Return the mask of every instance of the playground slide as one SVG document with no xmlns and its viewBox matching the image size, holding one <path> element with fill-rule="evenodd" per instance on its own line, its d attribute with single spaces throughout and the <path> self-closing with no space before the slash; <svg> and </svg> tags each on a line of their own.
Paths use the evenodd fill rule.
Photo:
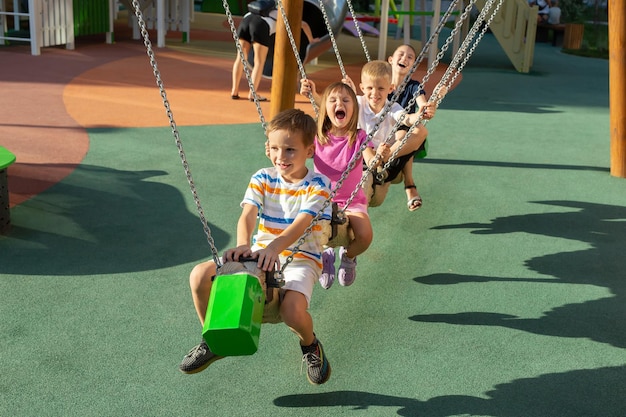
<svg viewBox="0 0 626 417">
<path fill-rule="evenodd" d="M 323 13 L 320 8 L 318 0 L 304 0 L 303 11 L 303 21 L 307 22 L 311 28 L 314 38 L 319 38 L 320 40 L 310 45 L 305 35 L 301 33 L 300 50 L 300 57 L 304 63 L 311 61 L 332 47 L 332 45 Z M 338 36 L 343 25 L 348 8 L 346 0 L 323 0 L 324 9 L 328 18 L 334 37 Z M 271 78 L 273 64 L 274 46 L 271 46 L 263 73 L 265 77 Z"/>
<path fill-rule="evenodd" d="M 537 6 L 530 7 L 526 0 L 506 0 L 502 5 L 490 25 L 491 31 L 510 60 L 518 72 L 524 73 L 528 73 L 533 64 L 537 19 Z M 486 0 L 477 0 L 475 4 L 479 10 L 483 10 L 486 4 Z"/>
</svg>

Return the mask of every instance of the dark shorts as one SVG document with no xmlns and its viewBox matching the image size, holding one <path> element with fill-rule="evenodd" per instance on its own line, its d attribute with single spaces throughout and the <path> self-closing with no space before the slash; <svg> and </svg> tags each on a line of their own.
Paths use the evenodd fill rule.
<svg viewBox="0 0 626 417">
<path fill-rule="evenodd" d="M 411 154 L 401 156 L 393 160 L 387 171 L 387 177 L 384 182 L 390 182 L 396 178 L 401 172 L 406 163 L 410 161 L 414 154 L 415 153 L 409 153 Z"/>
<path fill-rule="evenodd" d="M 258 43 L 269 48 L 271 44 L 271 39 L 269 31 L 269 26 L 265 20 L 261 16 L 254 14 L 247 14 L 241 22 L 237 31 L 238 37 L 250 43 Z"/>
<path fill-rule="evenodd" d="M 415 155 L 413 153 L 407 155 L 401 156 L 393 160 L 387 170 L 387 174 L 386 178 L 383 182 L 390 182 L 396 178 L 401 172 L 406 163 L 410 161 L 411 157 Z M 363 165 L 363 171 L 367 170 L 367 166 L 364 160 Z M 376 172 L 374 171 L 375 182 L 376 180 Z"/>
</svg>

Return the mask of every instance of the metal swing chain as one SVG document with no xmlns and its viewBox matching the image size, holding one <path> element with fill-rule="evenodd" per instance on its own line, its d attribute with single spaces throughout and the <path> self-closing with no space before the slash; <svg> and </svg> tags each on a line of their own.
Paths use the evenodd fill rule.
<svg viewBox="0 0 626 417">
<path fill-rule="evenodd" d="M 493 19 L 499 10 L 503 0 L 489 0 L 482 10 L 452 61 L 441 80 L 438 86 L 443 85 L 447 89 L 451 86 L 456 79 L 475 50 L 478 44 L 488 29 Z M 401 143 L 382 170 L 386 170 L 389 167 L 390 163 L 407 141 L 409 136 L 417 125 L 422 120 L 423 114 L 423 110 L 419 115 L 417 120 L 409 129 L 403 138 Z M 435 97 L 437 107 L 444 98 L 439 95 L 439 89 L 433 93 L 431 99 Z M 494 10 L 489 15 L 489 20 L 484 20 L 495 1 L 499 1 Z M 446 82 L 453 70 L 455 74 L 450 82 Z M 479 36 L 474 40 L 476 34 L 481 25 L 483 26 Z M 438 55 L 438 60 L 440 59 L 439 55 L 444 55 L 440 52 Z M 423 124 L 427 124 L 428 120 L 425 120 Z M 486 24 L 482 25 L 483 21 Z M 460 66 L 459 61 L 462 61 Z M 464 56 L 463 60 L 460 60 Z"/>
<path fill-rule="evenodd" d="M 306 228 L 302 235 L 298 240 L 291 253 L 286 259 L 279 272 L 277 272 L 277 279 L 280 280 L 284 271 L 287 266 L 293 259 L 295 254 L 299 251 L 300 247 L 305 241 L 306 237 L 311 233 L 313 228 L 317 223 L 324 213 L 325 209 L 331 204 L 333 199 L 350 172 L 354 169 L 357 161 L 365 148 L 366 142 L 359 149 L 348 165 L 347 169 L 342 174 L 340 178 L 337 182 L 334 188 L 332 188 L 328 196 L 321 207 L 312 220 L 310 225 Z M 339 214 L 343 216 L 343 209 Z M 356 189 L 360 188 L 360 184 Z"/>
<path fill-rule="evenodd" d="M 441 50 L 437 55 L 435 60 L 429 67 L 420 84 L 421 88 L 414 94 L 389 134 L 385 139 L 385 143 L 392 144 L 395 140 L 395 134 L 403 122 L 405 116 L 414 105 L 417 98 L 423 90 L 423 87 L 437 68 L 439 62 L 448 48 L 458 30 L 455 28 L 448 37 Z M 426 53 L 444 26 L 456 6 L 458 0 L 454 0 L 450 4 L 447 10 L 442 16 L 433 32 L 398 89 L 394 93 L 390 102 L 396 102 L 400 94 L 411 79 L 413 74 L 423 59 Z M 384 181 L 385 173 L 410 135 L 411 130 L 405 134 L 402 144 L 392 154 L 377 176 L 378 181 Z M 472 4 L 477 0 L 472 0 L 467 7 L 466 11 L 457 22 L 458 27 L 467 18 Z M 374 159 L 367 169 L 368 172 L 372 171 L 378 160 Z M 423 109 L 418 116 L 418 122 L 423 118 Z M 387 111 L 380 118 L 386 117 Z"/>
<path fill-rule="evenodd" d="M 368 63 L 371 59 L 367 46 L 365 42 L 364 36 L 359 25 L 359 21 L 358 20 L 351 0 L 347 0 L 347 4 L 351 15 L 352 16 L 352 20 L 356 30 L 365 55 Z"/>
<path fill-rule="evenodd" d="M 476 0 L 472 0 L 467 6 L 462 15 L 436 57 L 436 59 L 429 69 L 422 81 L 422 86 L 427 82 L 441 59 L 447 50 L 454 36 L 458 31 L 469 14 L 473 5 Z M 478 19 L 474 24 L 456 55 L 451 65 L 446 72 L 449 73 L 450 69 L 455 67 L 459 61 L 459 57 L 463 55 L 467 49 L 469 44 L 474 37 L 482 21 L 492 5 L 497 0 L 489 0 L 487 5 L 483 9 Z M 398 148 L 393 152 L 388 161 L 382 168 L 382 173 L 376 177 L 380 181 L 384 180 L 384 173 L 389 167 L 401 149 L 406 143 L 409 136 L 418 124 L 422 121 L 424 110 L 422 109 L 418 115 L 418 119 L 409 129 L 403 138 Z M 455 80 L 482 38 L 486 32 L 490 23 L 495 16 L 503 0 L 499 0 L 498 5 L 492 13 L 481 33 L 472 46 L 461 67 L 456 71 L 455 76 L 452 81 L 448 86 Z M 442 102 L 443 96 L 438 95 L 442 87 L 442 82 L 440 82 L 433 93 L 433 97 L 437 98 L 437 106 Z M 391 131 L 393 132 L 385 139 L 388 141 L 395 136 L 395 132 L 404 118 L 404 113 Z M 414 105 L 418 92 L 411 99 L 405 109 L 405 113 Z M 368 167 L 368 171 L 372 171 L 377 159 L 378 155 Z M 358 187 L 350 196 L 349 202 L 352 200 L 358 191 Z M 358 186 L 359 188 L 366 180 L 364 175 Z M 454 4 L 451 4 L 448 11 L 452 10 Z M 442 22 L 446 20 L 448 16 L 444 16 Z M 441 81 L 445 82 L 445 73 Z M 428 123 L 427 119 L 424 123 Z"/>
<path fill-rule="evenodd" d="M 399 96 L 411 79 L 418 66 L 420 65 L 429 49 L 445 25 L 446 21 L 452 13 L 459 0 L 452 0 L 446 12 L 443 14 L 436 27 L 418 55 L 415 60 L 409 71 L 403 80 L 403 82 L 396 88 L 391 100 L 392 102 L 396 102 Z M 436 65 L 431 65 L 429 69 L 430 73 L 434 72 Z M 450 43 L 454 34 L 453 32 L 448 38 Z M 466 17 L 460 16 L 462 17 L 458 20 L 462 22 Z M 476 0 L 471 0 L 472 5 Z"/>
<path fill-rule="evenodd" d="M 307 237 L 324 213 L 326 209 L 332 202 L 332 200 L 342 185 L 351 170 L 355 167 L 356 163 L 366 146 L 367 139 L 350 162 L 335 186 L 330 192 L 328 197 L 309 225 L 298 240 L 291 253 L 286 259 L 281 267 L 280 271 L 276 272 L 276 279 L 281 280 L 285 269 L 293 260 L 295 253 L 297 253 Z M 322 0 L 319 0 L 320 7 L 331 41 L 343 78 L 348 78 L 342 61 L 329 19 Z M 289 38 L 295 55 L 299 57 L 290 29 L 286 23 Z M 283 15 L 283 21 L 288 22 L 282 5 L 282 0 L 276 0 Z M 311 93 L 309 97 L 317 115 L 319 111 Z M 306 74 L 302 66 L 301 71 L 303 78 L 306 78 Z M 363 42 L 363 44 L 369 62 L 369 55 Z"/>
<path fill-rule="evenodd" d="M 423 85 L 428 81 L 451 44 L 454 37 L 471 11 L 472 7 L 476 0 L 472 0 L 467 6 L 448 37 L 436 56 L 436 58 L 428 70 L 421 83 Z M 421 109 L 416 120 L 405 134 L 402 139 L 398 148 L 394 151 L 377 176 L 378 181 L 384 180 L 386 174 L 385 173 L 397 157 L 397 155 L 405 144 L 418 123 L 423 122 L 424 109 Z M 413 107 L 419 94 L 419 90 L 411 99 L 405 108 L 404 112 L 394 126 L 386 141 L 388 144 L 395 136 L 395 132 L 397 131 L 409 109 Z M 461 47 L 455 56 L 455 58 L 464 53 L 467 48 L 467 44 L 473 38 L 475 31 L 473 26 L 473 32 L 468 33 Z M 437 98 L 436 106 L 440 104 L 443 98 L 439 93 L 443 84 L 440 80 L 431 97 Z M 454 59 L 446 71 L 446 74 L 457 65 Z M 448 11 L 452 11 L 452 3 Z M 444 83 L 445 82 L 445 73 L 443 79 Z M 444 19 L 448 18 L 444 15 Z"/>
<path fill-rule="evenodd" d="M 137 18 L 152 70 L 167 114 L 178 151 L 193 198 L 211 250 L 214 262 L 221 267 L 221 261 L 209 226 L 203 211 L 186 157 L 183 148 L 179 132 L 177 128 L 160 74 L 157 64 L 155 56 L 140 6 L 139 0 L 132 0 L 135 15 Z"/>
<path fill-rule="evenodd" d="M 284 8 L 282 0 L 277 0 L 276 3 L 280 11 L 289 40 L 301 75 L 301 78 L 306 78 L 306 73 L 303 62 L 300 57 L 299 51 L 289 23 L 289 21 Z M 314 98 L 312 93 L 308 93 L 308 97 L 317 117 L 319 114 L 319 108 Z"/>
<path fill-rule="evenodd" d="M 343 78 L 347 78 L 347 74 L 340 54 L 338 48 L 336 40 L 334 36 L 333 29 L 328 17 L 327 12 L 323 3 L 323 0 L 319 0 L 319 5 L 323 15 L 324 22 L 325 22 L 332 45 L 334 53 L 335 53 L 340 70 Z"/>
<path fill-rule="evenodd" d="M 266 135 L 267 127 L 267 123 L 262 111 L 254 85 L 249 67 L 247 58 L 244 53 L 240 43 L 240 39 L 237 34 L 237 30 L 235 26 L 233 17 L 227 0 L 222 1 L 233 38 L 239 55 L 250 90 L 254 99 L 255 104 L 263 129 L 264 134 Z"/>
<path fill-rule="evenodd" d="M 293 259 L 295 253 L 298 252 L 299 248 L 304 242 L 306 238 L 311 232 L 313 228 L 340 188 L 350 172 L 355 166 L 373 135 L 378 129 L 382 120 L 391 107 L 390 101 L 386 106 L 383 114 L 379 120 L 375 125 L 372 132 L 361 146 L 338 181 L 321 208 L 298 241 L 292 252 L 287 258 L 277 275 L 281 276 L 284 270 Z M 476 0 L 472 0 L 468 6 L 446 42 L 437 56 L 437 60 L 435 64 L 430 67 L 423 81 L 426 82 L 434 71 L 438 63 L 449 46 L 454 36 L 458 31 L 462 22 L 467 18 L 472 6 Z M 454 0 L 450 7 L 442 19 L 437 29 L 428 41 L 427 45 L 432 45 L 433 35 L 440 31 L 451 12 L 457 0 Z M 360 181 L 353 191 L 347 202 L 345 207 L 349 205 L 367 178 L 363 175 Z M 407 77 L 402 84 L 402 89 L 407 84 L 411 74 L 417 66 L 414 62 L 414 66 Z M 340 211 L 340 217 L 345 212 L 345 208 Z M 417 122 L 409 129 L 409 131 L 416 126 Z M 407 138 L 405 137 L 402 144 L 406 143 Z M 426 45 L 421 54 L 427 49 Z M 415 95 L 412 100 L 414 105 Z M 438 84 L 437 93 L 440 86 Z M 395 94 L 399 95 L 399 91 Z"/>
<path fill-rule="evenodd" d="M 435 35 L 439 33 L 458 0 L 453 0 L 448 10 L 431 36 L 402 84 L 400 89 L 397 90 L 392 101 L 387 101 L 381 116 L 366 139 L 352 159 L 326 200 L 323 205 L 298 241 L 293 250 L 277 274 L 279 280 L 282 275 L 284 270 L 293 259 L 294 255 L 298 250 L 312 230 L 315 225 L 323 214 L 325 209 L 330 205 L 332 200 L 340 188 L 350 172 L 354 169 L 357 162 L 373 136 L 380 126 L 382 121 L 399 95 L 401 90 L 405 87 L 412 74 L 415 70 L 423 58 L 425 52 L 432 43 Z M 343 210 L 338 213 L 340 217 L 344 217 L 345 210 L 354 198 L 365 181 L 367 177 L 363 176 L 347 201 Z M 428 75 L 432 74 L 436 65 L 431 66 Z M 468 11 L 461 20 L 462 21 L 466 17 L 472 7 L 468 7 Z M 450 40 L 456 32 L 454 32 L 449 37 Z M 333 46 L 336 47 L 336 42 L 333 42 Z M 472 0 L 472 4 L 477 0 Z"/>
<path fill-rule="evenodd" d="M 445 85 L 446 89 L 452 86 L 474 52 L 477 46 L 484 36 L 489 28 L 493 20 L 497 14 L 500 8 L 503 3 L 503 0 L 499 0 L 499 1 L 495 8 L 489 17 L 478 36 L 468 51 L 462 62 L 459 65 L 450 81 Z M 484 6 L 486 7 L 483 10 L 491 8 L 492 5 L 495 0 L 494 0 Z M 442 98 L 437 97 L 439 101 Z"/>
<path fill-rule="evenodd" d="M 419 65 L 425 56 L 430 46 L 434 43 L 434 39 L 444 26 L 445 22 L 453 10 L 454 6 L 458 0 L 453 0 L 450 6 L 424 46 L 403 81 L 394 93 L 391 100 L 387 100 L 377 122 L 373 127 L 366 140 L 367 143 L 369 143 L 378 130 L 382 122 L 389 112 L 394 102 L 396 102 L 399 96 L 406 86 Z M 432 74 L 436 68 L 436 63 L 428 69 L 429 74 Z M 452 39 L 453 34 L 451 34 L 448 39 Z M 398 125 L 394 128 L 397 130 Z M 475 0 L 472 0 L 472 5 Z"/>
<path fill-rule="evenodd" d="M 371 141 L 374 135 L 378 130 L 384 118 L 399 95 L 401 90 L 400 88 L 395 94 L 392 101 L 387 101 L 383 110 L 381 116 L 351 161 L 331 192 L 329 200 L 333 198 L 337 191 L 342 185 L 350 171 L 356 166 L 356 161 L 360 159 L 364 150 L 367 148 L 367 144 Z M 425 55 L 425 52 L 430 44 L 432 44 L 436 34 L 439 33 L 445 21 L 453 9 L 453 4 L 451 5 L 436 29 L 431 36 L 412 67 L 411 70 L 403 82 L 401 88 L 405 87 L 412 74 Z M 343 209 L 338 212 L 339 216 L 343 218 L 345 210 L 354 198 L 365 181 L 365 177 L 363 175 L 360 181 L 351 194 L 346 203 Z M 332 31 L 329 23 L 328 18 L 321 0 L 320 4 L 329 32 L 332 37 Z M 341 66 L 340 56 L 338 51 L 336 42 L 333 36 L 332 44 Z M 306 235 L 306 231 L 297 247 L 303 242 Z M 341 67 L 345 79 L 345 70 Z M 459 0 L 453 0 L 454 5 Z M 317 216 L 313 219 L 316 221 L 319 217 Z M 328 207 L 327 203 L 324 208 Z"/>
<path fill-rule="evenodd" d="M 405 88 L 413 73 L 425 55 L 426 52 L 432 43 L 435 37 L 441 30 L 456 5 L 457 0 L 451 2 L 447 11 L 443 16 L 434 32 L 433 32 L 403 81 L 392 97 L 392 99 L 387 101 L 379 119 L 368 136 L 366 143 L 370 141 L 378 130 L 382 121 L 386 116 L 390 110 L 392 105 L 397 99 L 401 91 Z M 367 178 L 364 174 L 347 201 L 345 207 L 348 207 Z M 408 139 L 408 135 L 404 137 L 404 141 L 398 149 L 392 155 L 383 169 L 383 173 L 390 165 L 390 163 L 398 152 Z M 422 84 L 426 82 L 430 76 L 435 70 L 439 60 L 430 66 Z M 390 140 L 390 137 L 394 136 L 404 116 L 403 115 L 393 128 L 391 134 L 386 138 L 386 142 Z M 373 171 L 374 167 L 380 158 L 376 155 L 367 168 L 367 172 Z M 415 94 L 407 106 L 407 109 L 412 107 L 415 102 L 416 95 Z M 449 44 L 455 33 L 454 32 L 447 38 L 450 40 Z M 467 15 L 461 17 L 461 21 L 467 17 Z M 469 6 L 467 14 L 471 8 Z M 472 0 L 472 3 L 477 0 Z"/>
</svg>

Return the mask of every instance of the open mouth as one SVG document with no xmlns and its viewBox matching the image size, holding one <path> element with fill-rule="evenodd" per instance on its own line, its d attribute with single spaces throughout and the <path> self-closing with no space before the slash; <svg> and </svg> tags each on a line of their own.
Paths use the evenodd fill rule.
<svg viewBox="0 0 626 417">
<path fill-rule="evenodd" d="M 406 68 L 408 66 L 404 65 L 406 64 L 398 63 L 398 66 L 402 68 Z"/>
<path fill-rule="evenodd" d="M 341 110 L 340 110 L 335 113 L 335 117 L 339 120 L 341 120 L 345 119 L 346 115 L 345 111 Z"/>
</svg>

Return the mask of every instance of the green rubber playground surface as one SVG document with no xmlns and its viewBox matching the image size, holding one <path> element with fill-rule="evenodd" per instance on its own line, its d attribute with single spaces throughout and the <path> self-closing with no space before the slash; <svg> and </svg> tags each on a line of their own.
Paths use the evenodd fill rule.
<svg viewBox="0 0 626 417">
<path fill-rule="evenodd" d="M 179 361 L 202 337 L 186 282 L 192 266 L 212 256 L 169 128 L 140 129 L 90 129 L 90 150 L 80 166 L 62 182 L 13 209 L 11 234 L 0 237 L 0 416 L 363 416 L 624 417 L 626 406 L 626 181 L 609 175 L 608 61 L 567 56 L 548 44 L 537 44 L 532 73 L 517 74 L 488 35 L 464 70 L 462 84 L 449 94 L 429 127 L 429 157 L 414 163 L 416 183 L 425 203 L 419 211 L 408 212 L 403 187 L 393 186 L 383 205 L 370 211 L 376 237 L 370 249 L 358 259 L 358 278 L 352 287 L 315 288 L 310 312 L 333 369 L 330 381 L 319 387 L 307 383 L 296 338 L 283 324 L 262 326 L 257 354 L 220 360 L 195 376 L 178 372 Z M 212 236 L 220 252 L 234 244 L 240 201 L 250 174 L 266 164 L 259 123 L 243 125 L 180 127 L 181 136 Z"/>
</svg>

